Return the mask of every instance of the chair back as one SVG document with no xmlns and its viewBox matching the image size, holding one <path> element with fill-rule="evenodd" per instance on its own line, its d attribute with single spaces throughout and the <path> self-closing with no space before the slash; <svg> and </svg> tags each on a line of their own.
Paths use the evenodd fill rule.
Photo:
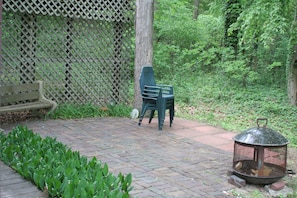
<svg viewBox="0 0 297 198">
<path fill-rule="evenodd" d="M 145 85 L 151 86 L 155 86 L 156 84 L 154 77 L 154 73 L 153 68 L 152 66 L 143 66 L 141 71 L 140 78 L 139 78 L 141 94 L 145 91 L 144 90 Z"/>
</svg>

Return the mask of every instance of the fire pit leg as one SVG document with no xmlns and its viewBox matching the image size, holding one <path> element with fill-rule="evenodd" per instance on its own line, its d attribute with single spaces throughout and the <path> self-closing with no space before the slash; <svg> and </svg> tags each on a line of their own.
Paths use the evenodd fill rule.
<svg viewBox="0 0 297 198">
<path fill-rule="evenodd" d="M 231 175 L 229 179 L 228 178 L 228 183 L 229 183 L 236 186 L 236 187 L 240 188 L 246 186 L 246 181 L 244 179 L 240 178 L 239 177 L 235 175 Z"/>
<path fill-rule="evenodd" d="M 257 168 L 258 172 L 257 176 L 263 176 L 263 172 L 264 160 L 264 147 L 258 147 L 256 148 L 257 152 L 256 150 L 257 154 L 257 163 L 258 167 Z"/>
</svg>

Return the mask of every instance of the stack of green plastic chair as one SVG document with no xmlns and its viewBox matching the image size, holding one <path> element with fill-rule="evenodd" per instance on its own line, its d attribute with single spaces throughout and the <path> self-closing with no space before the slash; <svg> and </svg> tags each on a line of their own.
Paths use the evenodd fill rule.
<svg viewBox="0 0 297 198">
<path fill-rule="evenodd" d="M 164 85 L 156 84 L 154 77 L 153 66 L 143 66 L 141 72 L 139 82 L 140 80 L 140 87 L 142 98 L 142 109 L 141 111 L 138 125 L 141 125 L 144 116 L 147 110 L 151 110 L 149 118 L 149 124 L 154 116 L 156 109 L 158 113 L 158 124 L 159 130 L 162 130 L 164 123 L 165 117 L 165 113 L 167 109 L 169 110 L 170 126 L 171 127 L 173 122 L 174 114 L 174 100 L 173 87 L 170 85 Z"/>
</svg>

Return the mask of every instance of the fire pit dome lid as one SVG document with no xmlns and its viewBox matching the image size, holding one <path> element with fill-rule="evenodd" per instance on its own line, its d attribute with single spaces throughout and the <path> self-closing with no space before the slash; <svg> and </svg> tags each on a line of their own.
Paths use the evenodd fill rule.
<svg viewBox="0 0 297 198">
<path fill-rule="evenodd" d="M 257 123 L 258 127 L 251 128 L 233 137 L 233 141 L 234 140 L 241 143 L 254 145 L 269 146 L 280 146 L 287 145 L 289 142 L 286 138 L 279 133 L 271 129 L 266 127 L 267 123 L 267 119 L 265 118 L 259 118 L 258 120 L 257 118 Z M 260 120 L 266 120 L 266 124 L 262 127 L 260 127 L 258 121 Z"/>
</svg>

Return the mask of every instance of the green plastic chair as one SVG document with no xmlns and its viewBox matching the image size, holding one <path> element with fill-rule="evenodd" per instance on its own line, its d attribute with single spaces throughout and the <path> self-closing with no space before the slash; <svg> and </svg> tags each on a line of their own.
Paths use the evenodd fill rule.
<svg viewBox="0 0 297 198">
<path fill-rule="evenodd" d="M 141 72 L 139 80 L 140 82 L 140 87 L 142 98 L 142 109 L 141 111 L 138 125 L 141 125 L 144 116 L 147 110 L 151 110 L 149 120 L 150 124 L 154 116 L 156 109 L 158 113 L 158 126 L 159 130 L 162 130 L 164 123 L 165 117 L 165 113 L 168 108 L 169 112 L 170 122 L 170 127 L 172 126 L 174 115 L 174 100 L 173 87 L 170 85 L 164 85 L 156 84 L 154 77 L 153 66 L 143 66 Z"/>
</svg>

